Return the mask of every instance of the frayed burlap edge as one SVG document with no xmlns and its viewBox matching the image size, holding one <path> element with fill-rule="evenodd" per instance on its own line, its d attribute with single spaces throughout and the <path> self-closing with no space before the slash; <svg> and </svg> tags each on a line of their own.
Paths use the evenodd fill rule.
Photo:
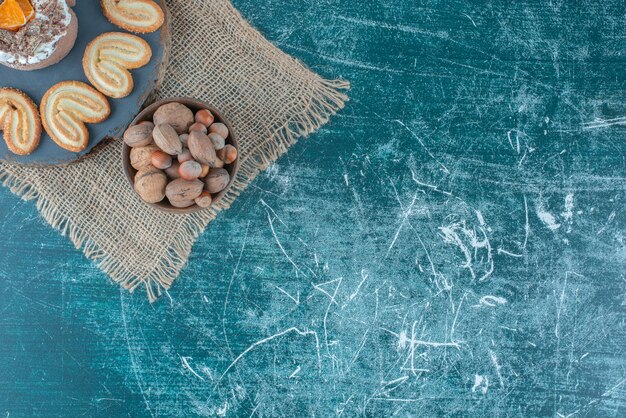
<svg viewBox="0 0 626 418">
<path fill-rule="evenodd" d="M 86 257 L 96 263 L 99 268 L 116 282 L 131 292 L 143 283 L 150 301 L 154 301 L 162 294 L 162 290 L 168 290 L 179 274 L 187 259 L 193 245 L 206 226 L 206 222 L 215 218 L 219 212 L 230 207 L 234 201 L 259 174 L 282 155 L 302 137 L 306 136 L 320 128 L 338 111 L 343 108 L 349 97 L 340 91 L 350 89 L 349 82 L 341 80 L 326 80 L 319 78 L 319 85 L 308 112 L 284 121 L 277 127 L 272 139 L 242 158 L 239 173 L 230 190 L 215 207 L 193 215 L 193 222 L 188 223 L 187 230 L 176 232 L 177 237 L 154 271 L 147 277 L 136 277 L 126 271 L 123 265 L 100 249 L 87 235 L 71 222 L 68 216 L 50 205 L 42 196 L 27 183 L 7 172 L 0 173 L 0 182 L 25 201 L 36 200 L 36 207 L 46 221 L 64 236 L 68 236 L 77 249 L 82 250 Z"/>
</svg>

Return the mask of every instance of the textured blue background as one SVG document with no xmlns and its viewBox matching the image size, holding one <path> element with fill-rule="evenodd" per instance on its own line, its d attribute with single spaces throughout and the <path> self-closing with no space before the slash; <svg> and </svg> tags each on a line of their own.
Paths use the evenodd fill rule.
<svg viewBox="0 0 626 418">
<path fill-rule="evenodd" d="M 0 417 L 33 416 L 378 416 L 626 416 L 626 195 L 625 9 L 623 1 L 544 1 L 236 0 L 236 7 L 272 41 L 328 78 L 343 77 L 352 81 L 351 103 L 325 129 L 300 143 L 264 174 L 201 236 L 179 281 L 157 304 L 149 305 L 144 294 L 123 293 L 67 242 L 40 220 L 32 203 L 25 203 L 1 189 L 0 296 Z"/>
</svg>

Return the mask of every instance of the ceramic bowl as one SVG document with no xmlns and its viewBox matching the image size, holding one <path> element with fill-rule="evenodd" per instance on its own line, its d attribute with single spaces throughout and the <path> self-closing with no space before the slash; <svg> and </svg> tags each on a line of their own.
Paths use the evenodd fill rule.
<svg viewBox="0 0 626 418">
<path fill-rule="evenodd" d="M 229 131 L 229 136 L 226 140 L 226 144 L 232 145 L 239 151 L 237 136 L 231 124 L 216 108 L 209 104 L 201 101 L 189 98 L 172 98 L 158 101 L 148 106 L 139 113 L 129 126 L 130 127 L 138 124 L 144 121 L 152 121 L 153 115 L 159 107 L 167 103 L 176 102 L 180 103 L 190 108 L 194 113 L 202 109 L 207 109 L 212 112 L 215 118 L 215 123 L 222 123 L 226 125 Z M 187 214 L 206 209 L 195 205 L 185 208 L 177 208 L 171 205 L 166 198 L 162 201 L 154 204 L 144 203 L 164 211 L 172 213 Z M 229 190 L 232 186 L 237 174 L 239 166 L 239 154 L 236 160 L 231 164 L 224 167 L 228 172 L 230 176 L 230 180 L 226 188 L 221 192 L 212 195 L 213 199 L 212 206 L 219 202 Z M 122 151 L 122 161 L 123 169 L 130 186 L 134 189 L 134 178 L 137 172 L 130 164 L 130 154 L 131 148 L 124 143 Z"/>
</svg>

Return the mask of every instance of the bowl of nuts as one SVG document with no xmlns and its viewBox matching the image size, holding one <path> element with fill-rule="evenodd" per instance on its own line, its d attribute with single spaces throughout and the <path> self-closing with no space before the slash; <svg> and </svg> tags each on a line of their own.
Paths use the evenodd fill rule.
<svg viewBox="0 0 626 418">
<path fill-rule="evenodd" d="M 239 165 L 238 144 L 236 135 L 230 123 L 212 106 L 197 100 L 186 98 L 174 98 L 155 102 L 139 113 L 125 132 L 122 154 L 123 169 L 129 182 L 139 197 L 145 202 L 164 211 L 175 213 L 190 213 L 210 207 L 220 201 L 230 188 L 236 176 Z"/>
</svg>

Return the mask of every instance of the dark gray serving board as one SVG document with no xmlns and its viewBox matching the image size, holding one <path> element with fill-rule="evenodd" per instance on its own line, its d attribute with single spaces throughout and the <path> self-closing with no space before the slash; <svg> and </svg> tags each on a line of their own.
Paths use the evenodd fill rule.
<svg viewBox="0 0 626 418">
<path fill-rule="evenodd" d="M 109 119 L 101 124 L 88 125 L 90 136 L 88 147 L 80 153 L 75 153 L 62 149 L 44 132 L 39 146 L 30 156 L 17 156 L 9 151 L 4 140 L 0 141 L 0 159 L 27 165 L 59 165 L 74 162 L 90 152 L 98 144 L 108 137 L 118 137 L 139 111 L 155 85 L 166 54 L 167 22 L 159 31 L 141 36 L 151 45 L 153 57 L 147 66 L 132 71 L 135 86 L 131 95 L 122 99 L 109 99 L 112 111 Z M 0 66 L 0 86 L 17 88 L 25 92 L 39 105 L 44 94 L 52 85 L 65 80 L 77 80 L 89 83 L 82 70 L 82 57 L 88 43 L 102 33 L 112 31 L 124 31 L 108 21 L 103 15 L 99 1 L 81 1 L 73 8 L 79 20 L 79 33 L 75 46 L 67 57 L 59 63 L 41 70 L 31 71 L 20 71 Z"/>
</svg>

